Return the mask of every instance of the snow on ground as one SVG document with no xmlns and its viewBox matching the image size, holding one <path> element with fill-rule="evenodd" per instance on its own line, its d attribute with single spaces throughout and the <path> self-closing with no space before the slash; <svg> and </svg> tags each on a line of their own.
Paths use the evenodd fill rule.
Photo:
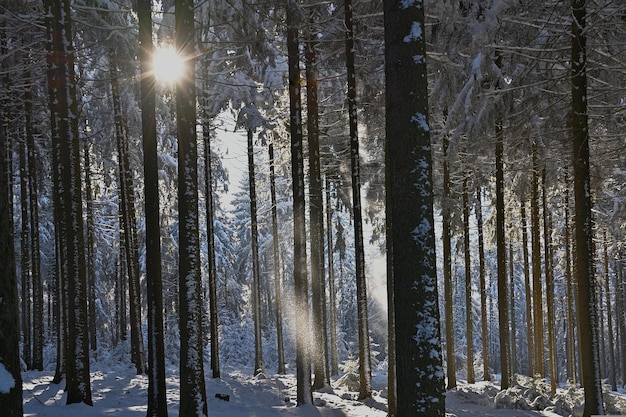
<svg viewBox="0 0 626 417">
<path fill-rule="evenodd" d="M 222 371 L 223 379 L 206 379 L 209 416 L 214 417 L 248 416 L 253 417 L 386 417 L 386 400 L 383 396 L 386 375 L 377 375 L 374 379 L 374 398 L 366 401 L 356 401 L 357 393 L 343 388 L 335 383 L 332 390 L 314 393 L 314 406 L 295 407 L 296 386 L 295 375 L 270 375 L 258 377 L 238 371 Z M 32 417 L 144 417 L 146 413 L 146 402 L 148 381 L 146 376 L 133 374 L 134 368 L 119 365 L 112 367 L 92 370 L 92 382 L 93 408 L 82 404 L 65 405 L 66 398 L 63 392 L 63 385 L 52 384 L 52 372 L 24 372 L 24 416 Z M 499 390 L 494 384 L 482 382 L 470 385 L 462 385 L 456 390 L 449 392 L 446 399 L 448 417 L 522 417 L 557 416 L 549 410 L 539 411 L 495 408 L 495 396 Z M 178 417 L 179 385 L 177 370 L 168 368 L 167 391 L 169 417 Z M 229 395 L 229 402 L 218 398 L 216 394 Z"/>
</svg>

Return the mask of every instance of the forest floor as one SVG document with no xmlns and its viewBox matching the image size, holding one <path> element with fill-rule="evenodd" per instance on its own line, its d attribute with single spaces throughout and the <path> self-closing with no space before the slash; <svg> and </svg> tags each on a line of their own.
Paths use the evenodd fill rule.
<svg viewBox="0 0 626 417">
<path fill-rule="evenodd" d="M 223 371 L 222 379 L 206 379 L 209 415 L 213 417 L 385 417 L 387 408 L 385 396 L 386 375 L 377 375 L 374 379 L 374 395 L 371 400 L 356 401 L 357 393 L 345 378 L 333 382 L 333 389 L 314 393 L 314 406 L 295 407 L 296 383 L 294 374 L 255 377 L 238 371 Z M 62 385 L 51 384 L 52 373 L 31 371 L 23 373 L 24 387 L 24 415 L 30 417 L 142 417 L 146 415 L 146 405 L 148 381 L 146 375 L 135 375 L 132 368 L 120 365 L 111 368 L 92 369 L 92 384 L 93 408 L 82 404 L 66 405 Z M 560 388 L 556 396 L 550 396 L 545 382 L 519 376 L 516 383 L 508 392 L 500 392 L 498 385 L 491 382 L 481 382 L 474 384 L 459 384 L 459 388 L 446 393 L 446 407 L 448 417 L 523 417 L 580 415 L 583 392 L 575 388 Z M 179 379 L 175 370 L 168 368 L 167 393 L 169 417 L 177 417 L 179 408 Z M 626 398 L 613 392 L 608 411 L 614 415 L 626 410 Z M 228 397 L 228 401 L 218 398 L 219 394 Z"/>
</svg>

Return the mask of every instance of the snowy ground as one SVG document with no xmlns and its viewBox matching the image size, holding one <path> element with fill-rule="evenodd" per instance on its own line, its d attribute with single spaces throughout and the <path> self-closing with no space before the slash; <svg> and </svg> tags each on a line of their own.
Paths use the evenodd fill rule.
<svg viewBox="0 0 626 417">
<path fill-rule="evenodd" d="M 364 402 L 355 400 L 357 393 L 338 386 L 334 384 L 333 393 L 314 393 L 315 407 L 295 407 L 295 375 L 270 375 L 264 378 L 255 378 L 248 374 L 224 371 L 222 380 L 206 379 L 209 415 L 213 417 L 249 416 L 258 417 L 386 417 L 386 400 L 379 395 L 384 392 L 385 375 L 374 377 L 376 391 L 373 399 Z M 132 368 L 125 367 L 119 366 L 92 370 L 92 387 L 94 406 L 90 407 L 81 404 L 66 406 L 62 385 L 51 384 L 51 372 L 27 372 L 23 374 L 24 384 L 24 416 L 33 417 L 145 417 L 148 377 L 135 375 Z M 476 416 L 501 417 L 557 416 L 549 405 L 544 411 L 496 408 L 494 398 L 499 390 L 494 384 L 481 382 L 473 385 L 461 385 L 459 389 L 448 393 L 446 400 L 448 417 L 472 417 Z M 170 369 L 167 384 L 170 417 L 178 417 L 179 385 L 175 370 Z M 216 394 L 229 394 L 229 402 L 216 398 Z M 503 404 L 514 404 L 515 395 L 511 395 Z"/>
</svg>

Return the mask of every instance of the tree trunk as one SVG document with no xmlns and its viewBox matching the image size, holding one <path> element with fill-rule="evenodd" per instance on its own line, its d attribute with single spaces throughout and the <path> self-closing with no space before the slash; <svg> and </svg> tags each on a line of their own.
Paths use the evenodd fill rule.
<svg viewBox="0 0 626 417">
<path fill-rule="evenodd" d="M 23 400 L 19 345 L 20 334 L 19 321 L 19 302 L 16 273 L 14 239 L 12 217 L 5 214 L 10 213 L 12 204 L 9 179 L 10 167 L 12 159 L 7 157 L 4 146 L 0 158 L 0 213 L 4 213 L 0 217 L 0 251 L 2 255 L 0 259 L 0 310 L 0 355 L 0 367 L 10 375 L 8 392 L 0 392 L 0 408 L 6 417 L 23 417 Z M 8 136 L 8 126 L 3 119 L 0 128 L 0 143 L 4 144 L 10 142 Z M 0 46 L 4 52 L 4 40 L 0 38 Z M 4 117 L 3 113 L 0 117 Z"/>
<path fill-rule="evenodd" d="M 209 325 L 211 348 L 211 366 L 213 378 L 220 378 L 219 343 L 219 323 L 218 308 L 217 285 L 217 274 L 215 252 L 214 202 L 213 195 L 213 182 L 211 148 L 211 135 L 209 127 L 210 120 L 206 110 L 205 111 L 203 125 L 205 172 L 205 186 L 207 237 L 207 255 L 209 266 L 208 277 L 209 299 L 209 311 L 210 327 Z M 208 109 L 208 94 L 203 94 L 204 105 L 204 109 Z M 205 74 L 207 78 L 209 74 Z"/>
<path fill-rule="evenodd" d="M 273 145 L 271 142 L 269 146 L 270 182 L 270 188 L 272 225 L 273 247 L 273 263 L 274 271 L 276 314 L 277 353 L 278 368 L 277 371 L 281 375 L 286 373 L 285 364 L 283 332 L 283 328 L 282 295 L 281 297 L 282 289 L 280 267 L 280 255 L 277 204 L 275 181 L 275 173 L 274 150 Z"/>
<path fill-rule="evenodd" d="M 449 155 L 448 151 L 449 145 L 449 138 L 444 135 L 443 140 L 443 186 L 442 223 L 443 257 L 444 289 L 444 308 L 445 314 L 447 378 L 448 382 L 447 389 L 450 390 L 456 387 L 456 373 L 454 333 L 453 296 L 451 244 L 451 217 L 449 205 L 450 203 L 450 184 Z"/>
<path fill-rule="evenodd" d="M 372 394 L 371 364 L 368 317 L 365 266 L 365 255 L 362 220 L 361 191 L 359 143 L 357 118 L 355 55 L 354 37 L 351 0 L 344 0 L 344 6 L 346 33 L 347 98 L 349 118 L 352 192 L 354 225 L 355 251 L 355 265 L 357 300 L 358 330 L 359 340 L 359 368 L 360 386 L 359 399 L 370 398 Z"/>
<path fill-rule="evenodd" d="M 294 285 L 296 309 L 296 363 L 297 397 L 296 401 L 298 405 L 312 404 L 312 396 L 309 351 L 308 353 L 309 338 L 308 280 L 307 276 L 305 202 L 303 139 L 302 135 L 301 84 L 299 62 L 299 48 L 297 23 L 299 10 L 295 1 L 289 1 L 287 5 L 287 43 L 290 110 L 290 125 L 292 172 L 292 182 L 294 226 Z"/>
<path fill-rule="evenodd" d="M 518 364 L 517 337 L 516 314 L 516 304 L 515 299 L 516 295 L 515 284 L 515 278 L 513 260 L 513 246 L 512 239 L 509 239 L 508 246 L 508 270 L 510 294 L 509 298 L 510 300 L 510 341 L 510 363 L 511 375 L 515 375 L 518 371 L 519 362 Z M 511 234 L 513 231 L 513 227 L 511 223 L 508 228 Z"/>
<path fill-rule="evenodd" d="M 19 143 L 20 204 L 21 212 L 20 253 L 21 263 L 21 283 L 22 309 L 23 359 L 27 370 L 32 368 L 32 312 L 31 295 L 32 291 L 31 268 L 30 226 L 29 224 L 28 171 L 26 153 L 26 142 L 22 139 Z"/>
<path fill-rule="evenodd" d="M 509 293 L 507 290 L 506 250 L 505 227 L 504 180 L 504 171 L 503 166 L 504 152 L 502 120 L 498 119 L 495 125 L 495 133 L 496 187 L 496 229 L 497 271 L 499 334 L 500 340 L 501 384 L 501 389 L 506 390 L 510 384 L 510 357 L 509 312 Z"/>
<path fill-rule="evenodd" d="M 247 129 L 247 144 L 249 192 L 250 204 L 251 234 L 252 279 L 252 302 L 255 336 L 255 360 L 254 375 L 264 372 L 263 365 L 262 338 L 261 329 L 261 294 L 259 257 L 258 236 L 257 209 L 257 205 L 256 188 L 253 139 L 253 133 L 251 128 Z"/>
<path fill-rule="evenodd" d="M 137 0 L 137 10 L 140 48 L 139 53 L 140 68 L 141 118 L 143 142 L 146 248 L 146 264 L 148 355 L 148 384 L 147 417 L 168 417 L 165 377 L 165 364 L 163 302 L 161 256 L 160 231 L 159 217 L 160 212 L 158 174 L 157 135 L 155 113 L 155 78 L 151 70 L 153 49 L 152 32 L 151 0 Z"/>
<path fill-rule="evenodd" d="M 572 26 L 571 51 L 572 113 L 571 128 L 573 151 L 575 218 L 575 248 L 574 265 L 575 279 L 578 286 L 577 297 L 577 315 L 579 328 L 580 354 L 582 365 L 582 379 L 585 397 L 584 417 L 604 413 L 601 378 L 599 373 L 598 316 L 594 278 L 593 249 L 593 230 L 590 171 L 589 134 L 587 107 L 586 44 L 586 0 L 571 0 L 571 6 L 573 19 Z"/>
<path fill-rule="evenodd" d="M 129 319 L 131 338 L 131 361 L 135 366 L 138 374 L 143 374 L 145 370 L 145 365 L 143 343 L 141 328 L 141 312 L 138 251 L 134 202 L 134 188 L 128 152 L 128 136 L 120 101 L 117 70 L 114 59 L 111 59 L 111 86 L 117 147 L 118 153 L 119 183 L 121 229 L 124 229 L 124 238 L 129 295 Z"/>
<path fill-rule="evenodd" d="M 32 94 L 29 87 L 26 92 L 24 101 L 25 109 L 26 146 L 28 173 L 28 186 L 30 235 L 30 252 L 31 260 L 30 264 L 32 276 L 32 367 L 36 370 L 42 371 L 44 366 L 43 362 L 44 328 L 43 293 L 43 285 L 41 272 L 38 197 L 38 184 L 36 164 L 36 152 L 32 118 Z M 30 78 L 30 73 L 26 73 L 26 77 Z"/>
<path fill-rule="evenodd" d="M 539 172 L 537 143 L 533 141 L 532 148 L 532 185 L 531 208 L 531 238 L 533 289 L 534 341 L 535 352 L 534 353 L 534 374 L 541 377 L 545 375 L 544 364 L 544 338 L 543 305 L 541 267 L 539 211 Z"/>
<path fill-rule="evenodd" d="M 557 380 L 558 376 L 557 365 L 555 331 L 555 320 L 554 305 L 555 301 L 554 286 L 553 261 L 551 244 L 551 216 L 547 206 L 546 185 L 546 171 L 544 167 L 542 171 L 542 197 L 544 229 L 544 250 L 546 285 L 547 323 L 548 327 L 548 349 L 550 368 L 550 378 L 551 392 L 556 394 Z"/>
<path fill-rule="evenodd" d="M 484 245 L 483 224 L 481 188 L 477 186 L 476 193 L 476 205 L 475 209 L 476 213 L 478 236 L 479 277 L 480 283 L 481 315 L 481 332 L 482 346 L 483 368 L 483 380 L 489 381 L 491 378 L 489 367 L 489 348 L 488 329 L 487 306 L 487 294 Z"/>
<path fill-rule="evenodd" d="M 432 160 L 428 119 L 428 92 L 425 39 L 421 29 L 424 23 L 424 9 L 421 3 L 412 4 L 395 0 L 384 0 L 386 97 L 386 172 L 388 176 L 388 238 L 391 242 L 390 289 L 393 293 L 396 376 L 396 412 L 398 417 L 405 417 L 418 415 L 445 416 L 445 384 L 442 364 L 436 267 L 435 230 L 433 208 Z"/>
<path fill-rule="evenodd" d="M 78 108 L 74 62 L 73 33 L 69 0 L 49 0 L 45 3 L 51 17 L 48 32 L 51 36 L 49 40 L 51 46 L 50 52 L 56 56 L 49 58 L 49 69 L 52 73 L 51 98 L 51 115 L 57 119 L 53 138 L 53 146 L 58 147 L 57 169 L 61 177 L 61 183 L 57 185 L 57 191 L 61 193 L 63 219 L 61 232 L 63 235 L 61 251 L 65 254 L 63 260 L 66 279 L 67 321 L 66 382 L 67 404 L 82 403 L 92 405 L 89 365 L 89 345 L 87 315 L 86 269 L 84 247 L 80 166 L 80 152 L 78 126 Z"/>
<path fill-rule="evenodd" d="M 604 269 L 604 285 L 606 296 L 607 320 L 608 334 L 609 374 L 608 376 L 612 391 L 617 391 L 616 363 L 615 356 L 615 340 L 613 326 L 613 315 L 611 298 L 610 285 L 609 286 L 610 278 L 609 268 L 608 239 L 605 228 L 603 241 L 604 249 L 604 257 L 603 261 Z"/>
<path fill-rule="evenodd" d="M 527 214 L 526 216 L 526 203 L 523 198 L 520 204 L 520 211 L 522 234 L 522 250 L 524 274 L 525 299 L 526 311 L 526 331 L 527 341 L 528 363 L 528 376 L 534 376 L 534 338 L 533 329 L 532 296 L 532 291 L 530 277 L 530 271 L 528 247 Z"/>
<path fill-rule="evenodd" d="M 564 189 L 564 199 L 563 203 L 564 209 L 564 235 L 565 257 L 565 280 L 567 299 L 567 318 L 568 322 L 567 329 L 567 339 L 568 357 L 567 361 L 568 377 L 572 384 L 577 381 L 576 370 L 576 334 L 575 330 L 576 326 L 575 319 L 575 286 L 572 274 L 571 242 L 570 219 L 570 182 L 567 168 L 565 168 Z"/>
<path fill-rule="evenodd" d="M 334 257 L 333 238 L 333 229 L 332 224 L 333 212 L 331 200 L 330 181 L 327 174 L 325 179 L 326 197 L 326 226 L 328 257 L 328 285 L 329 295 L 328 299 L 329 309 L 330 335 L 330 375 L 335 376 L 339 374 L 338 365 L 337 336 L 337 315 L 335 291 Z"/>
<path fill-rule="evenodd" d="M 467 382 L 471 384 L 475 383 L 474 368 L 473 341 L 473 327 L 472 294 L 471 271 L 470 237 L 469 224 L 469 211 L 470 213 L 469 200 L 468 179 L 466 175 L 463 181 L 463 213 L 464 235 L 464 249 L 465 271 L 465 296 L 466 318 L 467 359 Z"/>
<path fill-rule="evenodd" d="M 176 0 L 175 10 L 176 50 L 185 60 L 185 68 L 181 77 L 176 86 L 176 117 L 178 144 L 178 193 L 179 215 L 179 301 L 180 355 L 181 399 L 180 416 L 185 417 L 207 415 L 207 403 L 203 359 L 202 318 L 202 293 L 199 234 L 198 203 L 197 141 L 196 127 L 195 42 L 194 0 Z"/>
<path fill-rule="evenodd" d="M 320 160 L 320 141 L 318 108 L 316 44 L 317 33 L 313 29 L 316 24 L 314 16 L 311 16 L 311 21 L 309 25 L 309 38 L 305 44 L 306 86 L 308 147 L 309 161 L 309 216 L 311 271 L 312 324 L 314 341 L 311 345 L 312 364 L 314 372 L 313 389 L 320 389 L 330 384 L 327 361 L 327 327 L 325 321 L 325 275 L 323 246 L 324 234 L 324 225 L 322 191 Z M 312 8 L 311 14 L 315 14 L 315 8 Z"/>
<path fill-rule="evenodd" d="M 83 143 L 83 159 L 85 174 L 85 187 L 86 225 L 86 272 L 87 276 L 88 306 L 88 323 L 90 347 L 92 351 L 97 349 L 96 312 L 95 276 L 94 263 L 95 256 L 94 251 L 95 244 L 94 241 L 94 223 L 93 200 L 93 194 L 91 184 L 91 163 L 89 142 L 86 138 Z"/>
</svg>

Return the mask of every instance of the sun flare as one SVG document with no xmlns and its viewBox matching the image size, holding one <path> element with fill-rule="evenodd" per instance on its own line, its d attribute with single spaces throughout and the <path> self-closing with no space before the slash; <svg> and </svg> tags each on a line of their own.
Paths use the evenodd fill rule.
<svg viewBox="0 0 626 417">
<path fill-rule="evenodd" d="M 176 51 L 173 47 L 156 48 L 153 55 L 153 71 L 156 78 L 159 82 L 174 84 L 182 77 L 185 67 L 185 61 Z"/>
</svg>

